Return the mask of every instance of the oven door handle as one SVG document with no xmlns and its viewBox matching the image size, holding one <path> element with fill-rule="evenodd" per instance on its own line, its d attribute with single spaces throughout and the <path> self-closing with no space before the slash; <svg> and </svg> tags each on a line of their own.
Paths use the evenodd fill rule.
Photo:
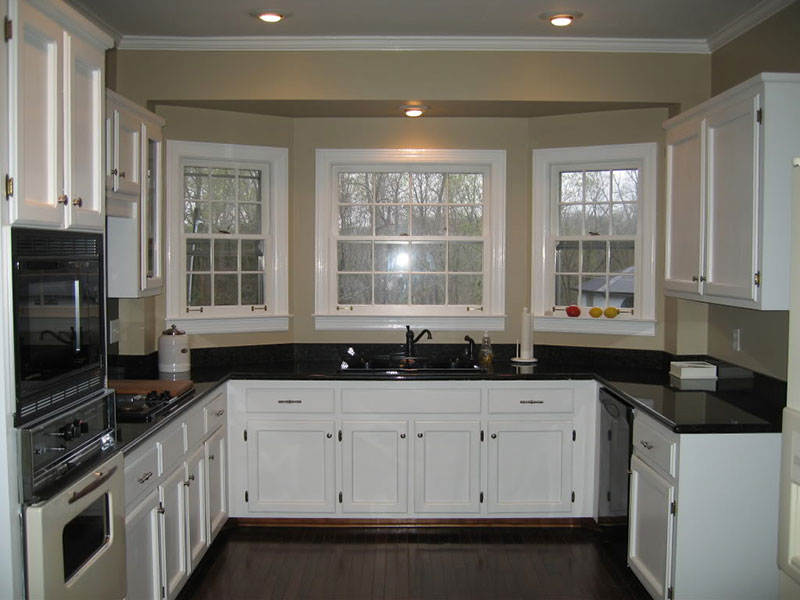
<svg viewBox="0 0 800 600">
<path fill-rule="evenodd" d="M 86 496 L 101 486 L 111 477 L 112 477 L 117 470 L 118 466 L 114 466 L 105 472 L 99 471 L 94 473 L 96 478 L 82 489 L 71 494 L 68 500 L 68 504 L 71 504 Z"/>
</svg>

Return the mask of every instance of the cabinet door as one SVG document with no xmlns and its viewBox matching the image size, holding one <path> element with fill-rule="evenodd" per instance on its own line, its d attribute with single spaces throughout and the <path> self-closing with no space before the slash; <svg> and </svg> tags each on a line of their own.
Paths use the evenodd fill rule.
<svg viewBox="0 0 800 600">
<path fill-rule="evenodd" d="M 493 513 L 570 512 L 572 508 L 572 421 L 516 421 L 512 422 L 489 422 L 488 450 L 489 454 L 488 475 L 488 512 Z"/>
<path fill-rule="evenodd" d="M 163 512 L 161 516 L 162 560 L 162 579 L 166 594 L 166 600 L 174 598 L 188 577 L 187 537 L 186 526 L 187 521 L 186 512 L 185 490 L 186 472 L 185 463 L 180 464 L 159 487 L 159 491 Z"/>
<path fill-rule="evenodd" d="M 201 445 L 187 458 L 187 478 L 184 483 L 186 487 L 187 533 L 188 556 L 190 573 L 196 566 L 208 547 L 207 508 L 207 482 L 205 458 L 205 447 Z"/>
<path fill-rule="evenodd" d="M 671 584 L 671 571 L 674 518 L 671 509 L 674 499 L 675 487 L 636 456 L 632 456 L 631 462 L 628 564 L 654 598 L 665 599 Z"/>
<path fill-rule="evenodd" d="M 19 2 L 19 34 L 13 37 L 17 40 L 18 62 L 15 81 L 12 85 L 12 100 L 10 108 L 15 115 L 16 130 L 12 139 L 16 141 L 16 152 L 12 152 L 10 158 L 13 163 L 16 159 L 15 193 L 9 208 L 9 221 L 17 224 L 61 227 L 64 212 L 58 198 L 64 194 L 63 183 L 63 67 L 64 31 L 56 23 L 36 10 L 27 2 Z"/>
<path fill-rule="evenodd" d="M 480 513 L 480 422 L 417 421 L 415 425 L 414 452 L 415 511 L 422 513 Z"/>
<path fill-rule="evenodd" d="M 142 150 L 141 146 L 142 134 L 142 124 L 140 120 L 124 111 L 115 110 L 115 176 L 114 191 L 133 196 L 132 200 L 138 201 L 141 188 L 141 166 L 140 159 Z"/>
<path fill-rule="evenodd" d="M 756 112 L 760 105 L 760 94 L 739 97 L 715 108 L 708 114 L 706 135 L 708 144 L 707 161 L 706 278 L 703 294 L 742 300 L 757 300 L 754 277 L 758 269 L 758 210 L 759 126 L 756 119 Z"/>
<path fill-rule="evenodd" d="M 103 141 L 102 134 L 104 85 L 103 80 L 104 53 L 74 35 L 67 39 L 68 46 L 67 50 L 69 67 L 65 83 L 68 119 L 65 134 L 67 147 L 65 169 L 65 190 L 68 200 L 66 207 L 66 227 L 90 228 L 102 230 L 105 224 L 104 215 L 103 160 L 102 155 Z"/>
<path fill-rule="evenodd" d="M 207 504 L 209 543 L 215 538 L 227 519 L 228 514 L 227 505 L 227 473 L 226 469 L 227 453 L 226 427 L 222 426 L 205 442 L 206 464 L 208 472 Z"/>
<path fill-rule="evenodd" d="M 344 512 L 373 513 L 407 513 L 408 468 L 407 421 L 352 421 L 342 423 L 342 500 Z"/>
<path fill-rule="evenodd" d="M 143 176 L 141 203 L 139 214 L 141 231 L 140 236 L 140 283 L 142 291 L 157 292 L 162 286 L 162 250 L 161 187 L 162 135 L 160 128 L 144 125 L 144 142 L 142 147 Z"/>
<path fill-rule="evenodd" d="M 161 600 L 159 521 L 159 496 L 158 489 L 153 489 L 150 494 L 126 516 L 126 560 L 127 600 Z"/>
<path fill-rule="evenodd" d="M 700 294 L 702 287 L 701 278 L 704 272 L 702 237 L 704 233 L 704 201 L 702 171 L 703 154 L 702 123 L 698 120 L 692 120 L 667 131 L 667 201 L 666 220 L 665 291 L 673 291 Z"/>
<path fill-rule="evenodd" d="M 248 488 L 246 494 L 249 512 L 288 512 L 305 513 L 314 512 L 327 513 L 335 511 L 334 468 L 334 421 L 268 421 L 252 420 L 247 422 L 247 458 Z"/>
</svg>

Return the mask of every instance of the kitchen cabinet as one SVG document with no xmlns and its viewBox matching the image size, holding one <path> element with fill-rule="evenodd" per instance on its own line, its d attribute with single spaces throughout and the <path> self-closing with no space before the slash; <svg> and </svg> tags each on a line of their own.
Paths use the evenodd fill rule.
<svg viewBox="0 0 800 600">
<path fill-rule="evenodd" d="M 13 190 L 8 189 L 8 223 L 17 225 L 102 231 L 105 225 L 102 165 L 103 124 L 104 52 L 113 45 L 112 39 L 63 3 L 42 1 L 35 4 L 21 0 L 11 0 L 9 10 L 14 30 L 10 44 L 10 163 L 9 176 Z"/>
<path fill-rule="evenodd" d="M 634 412 L 633 453 L 631 460 L 628 565 L 655 599 L 682 598 L 726 599 L 777 598 L 779 585 L 776 567 L 777 547 L 777 496 L 780 435 L 767 433 L 677 434 L 641 412 Z"/>
<path fill-rule="evenodd" d="M 110 297 L 134 298 L 159 294 L 163 286 L 162 265 L 163 232 L 162 181 L 163 127 L 165 123 L 161 117 L 138 106 L 114 92 L 106 90 L 106 165 L 108 264 L 108 292 Z"/>
<path fill-rule="evenodd" d="M 665 122 L 667 154 L 667 193 L 665 294 L 720 304 L 765 310 L 788 310 L 791 194 L 791 158 L 800 152 L 800 125 L 795 116 L 800 97 L 800 74 L 761 74 Z"/>
<path fill-rule="evenodd" d="M 170 599 L 176 597 L 227 519 L 227 481 L 224 460 L 227 455 L 227 442 L 225 412 L 225 386 L 211 393 L 211 397 L 186 410 L 175 421 L 138 445 L 125 458 L 126 542 L 127 559 L 128 600 L 141 598 Z"/>
</svg>

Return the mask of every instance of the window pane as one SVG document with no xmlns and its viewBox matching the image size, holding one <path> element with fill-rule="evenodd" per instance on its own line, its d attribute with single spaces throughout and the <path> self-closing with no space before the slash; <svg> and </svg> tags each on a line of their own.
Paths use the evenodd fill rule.
<svg viewBox="0 0 800 600">
<path fill-rule="evenodd" d="M 585 276 L 581 277 L 581 296 L 579 306 L 589 307 L 594 306 L 605 307 L 607 304 L 606 299 L 607 281 L 607 277 L 604 273 L 603 275 Z"/>
<path fill-rule="evenodd" d="M 239 189 L 238 198 L 239 202 L 261 202 L 261 170 L 239 170 Z"/>
<path fill-rule="evenodd" d="M 586 234 L 592 234 L 607 235 L 609 232 L 609 205 L 605 204 L 590 204 L 585 206 Z"/>
<path fill-rule="evenodd" d="M 636 169 L 628 170 L 616 170 L 612 172 L 612 202 L 634 202 L 638 201 L 638 179 L 639 171 Z"/>
<path fill-rule="evenodd" d="M 406 274 L 375 274 L 375 304 L 408 304 L 408 296 L 409 276 Z"/>
<path fill-rule="evenodd" d="M 409 231 L 409 210 L 408 206 L 392 205 L 377 205 L 375 209 L 375 235 L 408 235 Z"/>
<path fill-rule="evenodd" d="M 437 243 L 415 243 L 411 245 L 411 251 L 412 255 L 411 266 L 411 271 L 423 271 L 427 272 L 436 271 L 445 271 L 446 267 L 445 256 L 445 242 Z"/>
<path fill-rule="evenodd" d="M 338 276 L 338 304 L 347 305 L 359 304 L 363 305 L 372 303 L 372 276 L 369 274 L 342 274 Z"/>
<path fill-rule="evenodd" d="M 372 174 L 366 173 L 339 173 L 339 203 L 368 203 L 372 201 Z"/>
<path fill-rule="evenodd" d="M 209 200 L 209 171 L 207 168 L 191 167 L 185 167 L 184 172 L 184 192 L 186 200 L 205 201 Z"/>
<path fill-rule="evenodd" d="M 241 240 L 241 271 L 264 271 L 264 240 Z"/>
<path fill-rule="evenodd" d="M 612 233 L 616 235 L 635 235 L 637 231 L 637 204 L 625 203 L 617 203 L 612 205 Z"/>
<path fill-rule="evenodd" d="M 556 272 L 578 272 L 579 268 L 579 242 L 575 241 L 560 241 L 556 243 Z"/>
<path fill-rule="evenodd" d="M 567 204 L 559 206 L 559 235 L 582 235 L 583 215 L 583 205 L 578 204 L 574 205 Z"/>
<path fill-rule="evenodd" d="M 627 275 L 621 275 L 619 276 L 611 276 L 609 286 L 609 305 L 616 306 L 622 308 L 634 308 L 634 297 L 635 281 L 633 276 Z"/>
<path fill-rule="evenodd" d="M 211 274 L 187 274 L 187 305 L 192 306 L 211 306 Z"/>
<path fill-rule="evenodd" d="M 339 241 L 337 245 L 337 269 L 340 271 L 372 271 L 372 242 L 343 242 Z"/>
<path fill-rule="evenodd" d="M 238 275 L 234 274 L 227 274 L 223 275 L 214 275 L 214 302 L 215 306 L 234 305 L 239 304 L 238 299 Z"/>
<path fill-rule="evenodd" d="M 413 203 L 435 204 L 443 202 L 444 188 L 444 174 L 440 173 L 412 173 Z"/>
<path fill-rule="evenodd" d="M 448 199 L 451 204 L 477 204 L 483 202 L 483 174 L 479 173 L 450 173 L 448 176 Z"/>
<path fill-rule="evenodd" d="M 482 272 L 483 246 L 483 242 L 448 242 L 448 267 L 450 272 Z"/>
<path fill-rule="evenodd" d="M 567 306 L 577 304 L 578 294 L 578 276 L 572 275 L 555 275 L 555 306 Z"/>
<path fill-rule="evenodd" d="M 601 272 L 606 273 L 606 242 L 582 242 L 583 255 L 582 272 L 587 273 Z"/>
<path fill-rule="evenodd" d="M 409 173 L 375 173 L 376 202 L 381 203 L 385 203 L 408 204 L 410 201 L 409 184 Z"/>
<path fill-rule="evenodd" d="M 208 233 L 209 229 L 210 215 L 210 204 L 207 202 L 196 202 L 188 200 L 184 202 L 184 232 L 189 233 Z"/>
<path fill-rule="evenodd" d="M 218 239 L 214 241 L 214 271 L 234 271 L 238 270 L 238 240 L 222 240 Z"/>
<path fill-rule="evenodd" d="M 242 274 L 241 279 L 241 303 L 244 305 L 264 305 L 264 297 L 263 274 L 259 273 L 252 273 L 250 274 Z"/>
<path fill-rule="evenodd" d="M 445 207 L 442 205 L 429 205 L 427 206 L 415 206 L 412 211 L 413 217 L 412 235 L 424 235 L 443 235 L 446 233 L 445 224 Z"/>
<path fill-rule="evenodd" d="M 609 272 L 614 273 L 633 272 L 635 261 L 635 243 L 632 241 L 615 241 L 610 243 L 610 259 Z"/>
<path fill-rule="evenodd" d="M 609 196 L 610 188 L 610 171 L 585 171 L 585 203 L 608 203 L 610 200 Z"/>
<path fill-rule="evenodd" d="M 239 204 L 239 232 L 243 234 L 261 234 L 261 204 Z"/>
<path fill-rule="evenodd" d="M 372 210 L 370 206 L 340 206 L 339 211 L 339 231 L 340 235 L 372 235 Z"/>
<path fill-rule="evenodd" d="M 400 243 L 375 243 L 375 271 L 408 271 L 410 263 L 410 244 L 405 241 Z"/>
<path fill-rule="evenodd" d="M 449 275 L 448 280 L 448 303 L 458 305 L 483 305 L 482 287 L 483 279 L 482 275 Z"/>
<path fill-rule="evenodd" d="M 236 203 L 222 203 L 216 202 L 212 204 L 212 233 L 227 233 L 232 234 L 236 233 Z"/>
<path fill-rule="evenodd" d="M 211 169 L 211 196 L 212 200 L 220 202 L 236 201 L 236 169 Z"/>
<path fill-rule="evenodd" d="M 211 251 L 210 240 L 206 239 L 186 239 L 186 250 L 187 262 L 186 267 L 187 271 L 210 271 L 211 267 Z"/>
<path fill-rule="evenodd" d="M 581 203 L 583 199 L 583 172 L 560 172 L 560 196 L 559 201 L 562 203 Z"/>
<path fill-rule="evenodd" d="M 411 303 L 415 305 L 441 305 L 445 303 L 445 274 L 429 275 L 414 274 L 411 278 L 412 285 L 411 298 Z"/>
<path fill-rule="evenodd" d="M 449 235 L 454 236 L 481 236 L 483 232 L 483 206 L 458 206 L 449 208 Z"/>
</svg>

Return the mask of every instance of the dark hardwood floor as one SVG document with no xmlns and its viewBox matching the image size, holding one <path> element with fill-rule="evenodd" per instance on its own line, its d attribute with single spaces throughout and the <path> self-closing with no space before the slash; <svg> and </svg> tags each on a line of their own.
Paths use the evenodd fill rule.
<svg viewBox="0 0 800 600">
<path fill-rule="evenodd" d="M 178 600 L 311 599 L 461 599 L 649 600 L 648 594 L 626 566 L 624 532 L 617 529 L 555 528 L 444 528 L 438 529 L 233 527 L 222 533 L 184 589 Z"/>
</svg>

